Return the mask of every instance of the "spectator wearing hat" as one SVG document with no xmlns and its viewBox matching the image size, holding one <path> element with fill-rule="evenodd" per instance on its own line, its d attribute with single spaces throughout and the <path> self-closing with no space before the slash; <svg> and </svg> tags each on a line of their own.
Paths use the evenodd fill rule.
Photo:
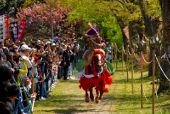
<svg viewBox="0 0 170 114">
<path fill-rule="evenodd" d="M 56 50 L 56 44 L 54 43 L 52 43 L 51 48 L 52 53 L 55 54 Z"/>
<path fill-rule="evenodd" d="M 27 46 L 29 45 L 22 45 L 21 47 L 21 51 L 20 55 L 22 59 L 24 59 L 27 67 L 29 70 L 32 66 L 32 64 L 30 60 L 29 59 L 29 50 L 32 49 Z M 23 74 L 24 77 L 27 77 L 27 74 Z M 24 66 L 25 65 L 21 64 L 23 70 L 24 67 Z"/>
</svg>

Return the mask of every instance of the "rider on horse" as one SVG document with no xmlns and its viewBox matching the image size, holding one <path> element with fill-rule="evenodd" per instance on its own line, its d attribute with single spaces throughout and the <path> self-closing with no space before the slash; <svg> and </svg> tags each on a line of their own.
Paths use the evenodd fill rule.
<svg viewBox="0 0 170 114">
<path fill-rule="evenodd" d="M 93 86 L 96 90 L 97 96 L 96 94 L 95 100 L 97 104 L 102 98 L 103 91 L 104 92 L 108 92 L 108 88 L 105 87 L 106 84 L 111 85 L 112 81 L 112 79 L 110 76 L 114 73 L 114 69 L 111 73 L 107 70 L 106 65 L 106 60 L 104 59 L 105 55 L 105 52 L 101 49 L 103 46 L 103 44 L 101 42 L 101 37 L 99 36 L 98 29 L 92 27 L 90 23 L 88 25 L 90 29 L 87 32 L 86 37 L 87 35 L 86 40 L 88 43 L 88 51 L 85 52 L 85 56 L 84 60 L 88 60 L 87 61 L 84 65 L 83 71 L 80 72 L 82 73 L 77 73 L 80 75 L 80 79 L 79 81 L 80 85 L 79 87 L 86 91 L 85 97 L 85 101 L 88 102 L 89 102 L 88 90 L 89 92 L 90 90 L 90 98 L 92 102 L 94 101 L 94 97 L 92 91 Z M 89 35 L 91 37 L 88 39 Z M 99 93 L 100 91 L 100 95 L 99 97 Z"/>
</svg>

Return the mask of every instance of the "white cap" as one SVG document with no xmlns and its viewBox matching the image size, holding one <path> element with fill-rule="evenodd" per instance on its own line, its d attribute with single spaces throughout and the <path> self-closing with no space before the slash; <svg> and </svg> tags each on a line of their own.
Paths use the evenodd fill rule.
<svg viewBox="0 0 170 114">
<path fill-rule="evenodd" d="M 54 44 L 53 42 L 51 46 L 56 46 L 55 42 Z"/>
<path fill-rule="evenodd" d="M 48 40 L 45 44 L 48 45 L 46 44 L 50 44 L 50 42 Z"/>
<path fill-rule="evenodd" d="M 39 41 L 41 40 L 37 40 L 37 43 L 41 42 Z"/>
<path fill-rule="evenodd" d="M 22 45 L 21 48 L 21 50 L 30 50 L 32 48 L 28 47 L 28 45 Z"/>
</svg>

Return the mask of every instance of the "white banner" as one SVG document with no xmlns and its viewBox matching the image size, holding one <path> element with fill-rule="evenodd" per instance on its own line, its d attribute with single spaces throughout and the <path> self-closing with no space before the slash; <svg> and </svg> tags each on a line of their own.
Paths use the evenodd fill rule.
<svg viewBox="0 0 170 114">
<path fill-rule="evenodd" d="M 0 15 L 0 42 L 3 42 L 5 40 L 6 36 L 5 23 L 5 19 L 4 21 L 5 16 L 4 15 Z"/>
</svg>

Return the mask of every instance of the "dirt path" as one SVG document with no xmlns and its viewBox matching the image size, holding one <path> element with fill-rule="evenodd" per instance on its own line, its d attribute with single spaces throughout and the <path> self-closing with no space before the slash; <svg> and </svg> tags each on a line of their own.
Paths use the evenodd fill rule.
<svg viewBox="0 0 170 114">
<path fill-rule="evenodd" d="M 111 114 L 114 110 L 115 109 L 114 106 L 113 101 L 114 103 L 113 97 L 108 93 L 104 93 L 103 98 L 100 103 L 91 102 L 87 103 L 84 100 L 84 91 L 77 86 L 79 86 L 78 79 L 73 79 L 75 80 L 70 80 L 66 81 L 62 80 L 53 88 L 51 94 L 50 92 L 51 97 L 43 101 L 36 102 L 34 110 L 34 114 L 74 114 Z M 94 94 L 95 96 L 95 91 Z"/>
</svg>

